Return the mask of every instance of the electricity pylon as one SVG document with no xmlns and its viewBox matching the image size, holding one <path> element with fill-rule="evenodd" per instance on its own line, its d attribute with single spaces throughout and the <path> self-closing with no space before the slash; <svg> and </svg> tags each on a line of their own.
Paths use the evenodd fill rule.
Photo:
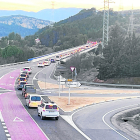
<svg viewBox="0 0 140 140">
<path fill-rule="evenodd" d="M 107 46 L 108 44 L 109 30 L 109 11 L 110 7 L 109 9 L 109 3 L 115 3 L 109 0 L 104 0 L 104 10 L 103 23 L 103 35 L 102 48 L 104 48 L 106 44 Z"/>
<path fill-rule="evenodd" d="M 130 17 L 129 25 L 128 28 L 127 35 L 128 37 L 130 34 L 131 38 L 132 40 L 134 28 L 134 21 L 133 23 L 134 19 L 133 8 L 133 4 L 132 6 L 132 11 Z"/>
<path fill-rule="evenodd" d="M 121 13 L 122 15 L 123 13 L 123 9 L 124 11 L 123 4 L 123 0 L 120 0 L 119 10 Z"/>
</svg>

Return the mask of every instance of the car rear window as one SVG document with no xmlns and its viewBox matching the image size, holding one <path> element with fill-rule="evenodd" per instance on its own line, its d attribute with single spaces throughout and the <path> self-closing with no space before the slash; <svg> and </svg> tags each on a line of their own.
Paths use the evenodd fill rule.
<svg viewBox="0 0 140 140">
<path fill-rule="evenodd" d="M 26 89 L 35 89 L 34 86 L 26 86 Z"/>
<path fill-rule="evenodd" d="M 22 74 L 19 76 L 26 77 L 26 74 Z"/>
<path fill-rule="evenodd" d="M 20 85 L 23 85 L 27 83 L 21 82 Z"/>
<path fill-rule="evenodd" d="M 32 96 L 31 99 L 33 101 L 40 101 L 42 99 L 38 96 Z"/>
<path fill-rule="evenodd" d="M 29 93 L 36 93 L 36 89 L 27 89 L 26 92 Z"/>
<path fill-rule="evenodd" d="M 25 80 L 25 78 L 20 78 L 20 80 Z"/>
<path fill-rule="evenodd" d="M 46 109 L 57 109 L 57 106 L 55 105 L 46 105 Z"/>
<path fill-rule="evenodd" d="M 25 70 L 28 70 L 30 68 L 25 68 Z"/>
</svg>

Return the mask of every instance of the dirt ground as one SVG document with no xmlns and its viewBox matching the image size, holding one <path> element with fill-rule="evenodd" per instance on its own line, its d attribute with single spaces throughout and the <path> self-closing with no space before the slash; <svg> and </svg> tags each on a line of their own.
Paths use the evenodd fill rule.
<svg viewBox="0 0 140 140">
<path fill-rule="evenodd" d="M 61 98 L 55 96 L 55 97 L 53 96 L 48 97 L 53 101 L 56 102 L 59 107 L 66 112 L 70 112 L 81 107 L 95 103 L 104 102 L 104 101 L 113 100 L 129 98 L 130 97 L 70 97 L 70 104 L 68 104 L 69 102 L 69 98 L 67 97 L 59 97 Z M 69 92 L 74 93 L 81 93 L 85 94 L 83 93 L 97 94 L 95 93 L 101 94 L 112 93 L 116 94 L 123 93 L 137 93 L 140 91 L 136 90 L 122 90 L 124 89 L 120 90 L 121 89 L 115 90 L 109 90 L 111 89 L 105 90 L 101 89 L 91 90 L 84 89 L 82 90 L 72 90 Z M 44 82 L 38 81 L 38 86 L 39 84 L 40 89 L 58 89 L 59 87 L 59 85 L 48 83 L 45 84 Z M 66 93 L 68 93 L 68 89 L 67 91 L 63 91 Z M 62 91 L 61 93 L 63 93 Z"/>
<path fill-rule="evenodd" d="M 88 105 L 95 103 L 104 102 L 104 101 L 113 100 L 121 99 L 125 99 L 127 97 L 70 97 L 70 104 L 68 104 L 69 100 L 69 98 L 67 97 L 59 97 L 61 98 L 57 97 L 51 96 L 49 98 L 56 103 L 59 107 L 60 108 L 64 111 L 66 112 L 70 112 L 74 110 L 85 106 Z"/>
</svg>

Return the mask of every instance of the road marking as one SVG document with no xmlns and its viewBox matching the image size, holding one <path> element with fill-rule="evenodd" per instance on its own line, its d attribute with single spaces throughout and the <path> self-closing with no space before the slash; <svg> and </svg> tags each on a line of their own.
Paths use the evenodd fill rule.
<svg viewBox="0 0 140 140">
<path fill-rule="evenodd" d="M 103 122 L 111 129 L 115 131 L 117 133 L 125 138 L 126 137 L 124 136 L 110 126 L 104 121 L 104 117 L 109 113 L 114 111 L 118 109 L 116 109 L 114 110 L 109 112 L 105 114 L 102 118 Z M 81 111 L 82 110 L 93 106 L 97 104 L 91 104 L 93 105 L 83 107 L 75 111 L 71 116 L 71 119 L 73 115 L 79 111 Z M 123 107 L 121 108 L 124 108 L 132 106 L 138 105 L 140 104 L 136 104 L 132 105 Z M 73 120 L 71 120 L 73 124 L 74 123 L 75 124 L 73 121 Z M 100 104 L 99 102 L 98 104 Z M 128 139 L 126 138 L 128 140 L 130 139 Z M 119 98 L 119 100 L 120 100 L 120 99 Z M 122 99 L 121 98 L 121 100 L 122 100 Z M 119 109 L 120 109 L 120 108 L 119 107 Z M 79 129 L 79 128 L 78 127 L 78 129 Z M 80 131 L 81 131 L 81 130 L 80 129 Z"/>
<path fill-rule="evenodd" d="M 4 120 L 0 109 L 0 118 L 1 122 L 4 122 Z"/>
<path fill-rule="evenodd" d="M 113 112 L 120 109 L 124 109 L 125 108 L 135 106 L 140 104 L 135 104 L 133 105 L 127 106 L 115 109 L 108 112 L 102 117 L 103 122 L 111 129 L 116 132 L 116 133 L 120 135 L 126 139 L 129 140 L 128 138 L 127 138 L 123 135 L 113 128 L 108 124 L 107 123 L 105 120 L 105 116 L 112 112 Z"/>
<path fill-rule="evenodd" d="M 45 136 L 47 139 L 48 140 L 50 140 L 44 132 L 37 123 L 30 114 L 24 106 L 22 102 L 21 101 L 18 96 L 17 96 L 22 105 L 28 114 L 38 127 Z"/>
<path fill-rule="evenodd" d="M 62 118 L 66 121 L 73 127 L 81 134 L 88 140 L 91 140 L 88 136 L 83 133 L 74 123 L 72 120 L 72 116 L 65 115 L 61 115 Z"/>
<path fill-rule="evenodd" d="M 17 122 L 23 122 L 23 120 L 17 117 L 14 117 L 16 118 L 12 121 Z"/>
<path fill-rule="evenodd" d="M 38 73 L 45 69 L 47 67 L 45 67 L 43 68 L 35 74 L 32 80 L 32 84 L 33 84 L 33 80 L 38 80 L 34 77 L 36 77 Z"/>
</svg>

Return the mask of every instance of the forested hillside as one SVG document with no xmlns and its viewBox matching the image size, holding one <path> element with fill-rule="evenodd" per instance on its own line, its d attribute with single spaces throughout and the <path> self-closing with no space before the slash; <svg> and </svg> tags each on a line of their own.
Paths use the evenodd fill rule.
<svg viewBox="0 0 140 140">
<path fill-rule="evenodd" d="M 87 39 L 97 40 L 101 40 L 103 31 L 103 13 L 102 11 L 96 12 L 96 11 L 93 7 L 92 9 L 86 10 L 82 10 L 81 12 L 74 16 L 67 19 L 54 24 L 54 26 L 50 28 L 47 28 L 41 32 L 39 32 L 35 35 L 38 35 L 40 39 L 42 44 L 48 47 L 57 46 L 57 50 L 65 49 L 86 43 Z M 110 27 L 117 22 L 119 22 L 126 30 L 126 28 L 128 25 L 128 16 L 125 17 L 125 18 L 118 13 L 116 12 L 110 11 Z"/>
</svg>

